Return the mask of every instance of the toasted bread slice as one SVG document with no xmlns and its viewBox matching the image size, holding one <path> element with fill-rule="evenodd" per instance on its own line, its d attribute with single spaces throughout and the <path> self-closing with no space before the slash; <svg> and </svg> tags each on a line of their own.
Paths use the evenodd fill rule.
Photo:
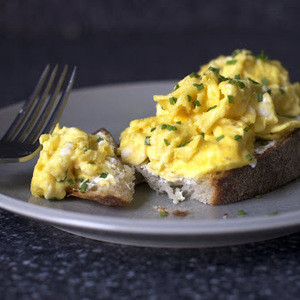
<svg viewBox="0 0 300 300">
<path fill-rule="evenodd" d="M 263 194 L 273 190 L 300 176 L 300 130 L 298 129 L 285 139 L 270 142 L 267 146 L 256 148 L 255 164 L 248 165 L 243 167 L 223 172 L 216 173 L 196 181 L 191 179 L 182 179 L 175 182 L 171 182 L 152 173 L 147 168 L 147 164 L 136 166 L 136 170 L 143 175 L 149 186 L 159 193 L 167 193 L 168 197 L 175 203 L 182 201 L 187 197 L 191 198 L 210 205 L 223 205 L 247 199 L 259 194 Z"/>
<path fill-rule="evenodd" d="M 74 196 L 80 198 L 92 200 L 99 202 L 101 204 L 109 206 L 126 206 L 132 201 L 133 197 L 134 190 L 135 172 L 133 168 L 127 165 L 122 164 L 120 160 L 116 157 L 109 157 L 110 163 L 114 165 L 114 173 L 110 175 L 114 176 L 115 182 L 111 183 L 107 186 L 101 186 L 94 183 L 94 185 L 92 181 L 88 188 L 84 193 L 80 192 L 80 188 L 78 185 L 67 190 L 67 196 Z M 111 147 L 116 154 L 117 145 L 110 133 L 105 129 L 103 128 L 92 134 L 98 135 L 102 138 L 107 140 Z"/>
</svg>

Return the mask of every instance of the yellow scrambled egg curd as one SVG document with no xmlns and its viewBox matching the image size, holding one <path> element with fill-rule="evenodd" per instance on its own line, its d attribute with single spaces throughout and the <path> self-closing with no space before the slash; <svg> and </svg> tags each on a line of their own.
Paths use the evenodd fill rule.
<svg viewBox="0 0 300 300">
<path fill-rule="evenodd" d="M 182 177 L 196 179 L 210 173 L 241 167 L 248 164 L 255 163 L 254 150 L 254 143 L 258 138 L 262 141 L 279 139 L 287 135 L 296 128 L 300 128 L 300 121 L 294 118 L 300 114 L 300 87 L 299 83 L 290 84 L 288 73 L 278 61 L 270 61 L 263 52 L 259 56 L 255 56 L 248 50 L 237 50 L 230 56 L 221 56 L 202 67 L 200 71 L 187 76 L 177 84 L 172 92 L 167 95 L 156 95 L 153 100 L 157 102 L 156 108 L 157 112 L 154 117 L 132 121 L 129 127 L 121 133 L 118 152 L 125 163 L 136 165 L 148 163 L 147 167 L 152 172 L 169 180 L 174 181 Z"/>
<path fill-rule="evenodd" d="M 40 142 L 43 147 L 33 173 L 33 177 L 31 183 L 31 191 L 34 196 L 39 197 L 44 197 L 47 199 L 62 199 L 66 196 L 66 191 L 76 186 L 81 192 L 85 192 L 90 186 L 96 183 L 102 185 L 107 184 L 115 179 L 110 174 L 112 166 L 109 162 L 109 157 L 115 156 L 114 151 L 104 136 L 98 135 L 90 135 L 79 129 L 73 127 L 69 128 L 56 125 L 52 134 L 45 134 L 40 137 Z"/>
</svg>

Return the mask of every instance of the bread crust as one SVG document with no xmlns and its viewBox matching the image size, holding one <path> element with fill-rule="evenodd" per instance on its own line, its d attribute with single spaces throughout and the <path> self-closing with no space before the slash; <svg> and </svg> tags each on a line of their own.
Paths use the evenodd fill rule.
<svg viewBox="0 0 300 300">
<path fill-rule="evenodd" d="M 216 174 L 210 179 L 211 185 L 215 187 L 215 191 L 214 195 L 209 203 L 212 205 L 223 205 L 247 199 L 259 194 L 263 194 L 271 191 L 279 187 L 300 176 L 300 130 L 298 129 L 285 139 L 279 141 L 273 146 L 260 155 L 256 155 L 257 163 L 253 169 L 250 165 Z"/>
<path fill-rule="evenodd" d="M 300 176 L 300 129 L 297 129 L 286 138 L 276 141 L 274 145 L 261 154 L 256 154 L 255 157 L 257 161 L 255 168 L 248 165 L 243 167 L 230 170 L 209 175 L 197 180 L 189 180 L 181 179 L 174 182 L 168 181 L 154 174 L 148 170 L 146 164 L 135 166 L 136 171 L 142 174 L 145 180 L 151 187 L 159 193 L 165 192 L 168 196 L 175 204 L 183 200 L 176 197 L 176 191 L 198 201 L 215 206 L 228 204 L 251 198 L 256 195 L 267 193 Z"/>
</svg>

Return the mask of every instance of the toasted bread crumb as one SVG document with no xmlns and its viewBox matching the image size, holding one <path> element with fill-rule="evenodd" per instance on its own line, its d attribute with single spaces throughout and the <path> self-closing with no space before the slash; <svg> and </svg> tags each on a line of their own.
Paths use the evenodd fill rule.
<svg viewBox="0 0 300 300">
<path fill-rule="evenodd" d="M 191 213 L 189 211 L 185 211 L 175 210 L 174 212 L 173 210 L 173 215 L 178 216 L 184 217 L 188 215 L 189 214 Z"/>
</svg>

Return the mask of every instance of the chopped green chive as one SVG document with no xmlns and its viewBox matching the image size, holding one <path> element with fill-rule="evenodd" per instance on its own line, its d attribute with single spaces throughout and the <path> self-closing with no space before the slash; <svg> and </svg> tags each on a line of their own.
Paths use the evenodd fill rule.
<svg viewBox="0 0 300 300">
<path fill-rule="evenodd" d="M 95 165 L 95 162 L 88 162 L 88 164 L 93 165 Z"/>
<path fill-rule="evenodd" d="M 218 68 L 217 68 L 210 66 L 209 69 L 210 70 L 217 74 L 219 74 L 220 69 Z"/>
<path fill-rule="evenodd" d="M 233 104 L 234 102 L 234 97 L 231 95 L 226 96 L 228 97 L 228 99 L 229 103 Z"/>
<path fill-rule="evenodd" d="M 254 196 L 256 197 L 254 198 L 258 199 L 262 198 L 262 195 L 258 195 L 260 194 Z"/>
<path fill-rule="evenodd" d="M 74 185 L 74 180 L 72 179 L 68 179 L 67 182 L 69 185 Z"/>
<path fill-rule="evenodd" d="M 268 55 L 265 54 L 264 51 L 265 50 L 261 50 L 260 54 L 256 56 L 258 57 L 256 58 L 263 60 L 263 61 L 267 61 L 269 58 L 268 59 Z"/>
<path fill-rule="evenodd" d="M 246 215 L 246 212 L 243 210 L 238 210 L 237 213 L 238 216 L 242 216 Z"/>
<path fill-rule="evenodd" d="M 263 100 L 263 93 L 258 93 L 257 96 L 257 100 L 258 102 L 262 102 Z"/>
<path fill-rule="evenodd" d="M 188 101 L 189 103 L 192 99 L 193 98 L 189 95 L 187 95 Z"/>
<path fill-rule="evenodd" d="M 108 172 L 102 172 L 101 175 L 98 176 L 101 178 L 107 178 L 108 174 Z"/>
<path fill-rule="evenodd" d="M 82 178 L 78 178 L 79 183 L 80 182 L 82 182 L 86 179 Z"/>
<path fill-rule="evenodd" d="M 150 143 L 150 136 L 146 136 L 145 139 L 144 144 L 148 146 L 152 145 Z"/>
<path fill-rule="evenodd" d="M 248 161 L 251 161 L 252 160 L 252 156 L 249 154 L 248 154 L 245 156 Z"/>
<path fill-rule="evenodd" d="M 285 90 L 283 88 L 279 88 L 279 91 L 282 93 L 280 94 L 285 94 Z"/>
<path fill-rule="evenodd" d="M 225 136 L 226 135 L 222 135 L 220 136 L 215 140 L 219 141 L 222 140 Z"/>
<path fill-rule="evenodd" d="M 268 140 L 262 139 L 257 139 L 256 141 L 260 143 L 260 144 L 264 146 L 268 144 L 270 142 Z"/>
<path fill-rule="evenodd" d="M 162 110 L 165 110 L 165 108 L 161 106 L 160 106 Z"/>
<path fill-rule="evenodd" d="M 202 91 L 200 90 L 204 89 L 204 87 L 202 83 L 200 84 L 194 84 L 192 85 L 196 87 L 198 91 Z"/>
<path fill-rule="evenodd" d="M 193 101 L 194 109 L 196 107 L 200 107 L 201 105 L 199 101 L 198 100 L 194 100 L 196 101 Z"/>
<path fill-rule="evenodd" d="M 180 87 L 179 84 L 176 84 L 175 88 L 174 86 L 174 92 L 176 90 Z"/>
<path fill-rule="evenodd" d="M 162 210 L 161 211 L 160 209 L 159 214 L 161 217 L 165 217 L 169 215 L 168 214 L 166 211 Z"/>
<path fill-rule="evenodd" d="M 254 84 L 259 84 L 259 83 L 255 81 L 249 77 L 248 76 L 248 80 Z"/>
<path fill-rule="evenodd" d="M 217 108 L 217 105 L 215 105 L 213 106 L 208 108 L 206 112 L 210 112 L 209 111 L 214 109 Z"/>
<path fill-rule="evenodd" d="M 229 78 L 228 80 L 230 84 L 236 85 L 241 88 L 244 88 L 245 86 L 245 84 L 243 82 L 234 80 L 235 79 Z M 225 80 L 227 80 L 226 78 Z"/>
<path fill-rule="evenodd" d="M 191 139 L 191 140 L 186 142 L 186 141 L 181 143 L 176 147 L 179 148 L 180 148 L 185 146 L 190 143 L 193 139 Z"/>
<path fill-rule="evenodd" d="M 268 89 L 267 92 L 268 93 L 271 95 L 272 94 L 272 90 L 270 89 Z"/>
<path fill-rule="evenodd" d="M 226 62 L 226 65 L 232 65 L 236 64 L 237 60 L 235 59 L 231 60 L 230 60 Z"/>
<path fill-rule="evenodd" d="M 164 139 L 164 144 L 165 142 L 166 146 L 169 146 L 170 144 L 168 140 L 166 139 Z"/>
<path fill-rule="evenodd" d="M 239 75 L 235 75 L 235 79 L 241 79 L 241 76 L 238 74 Z"/>
<path fill-rule="evenodd" d="M 87 180 L 81 184 L 80 192 L 83 193 L 85 193 L 88 186 L 89 180 Z"/>
<path fill-rule="evenodd" d="M 98 143 L 104 140 L 103 139 L 103 138 L 99 137 L 97 140 L 97 144 Z"/>
<path fill-rule="evenodd" d="M 263 77 L 261 81 L 263 85 L 268 85 L 268 79 L 265 77 Z"/>
<path fill-rule="evenodd" d="M 250 128 L 248 126 L 243 129 L 245 130 L 243 131 L 248 132 Z"/>
<path fill-rule="evenodd" d="M 164 124 L 162 124 L 162 129 L 166 129 L 170 131 L 178 130 L 177 129 L 177 127 L 175 126 Z"/>
<path fill-rule="evenodd" d="M 220 82 L 222 82 L 227 80 L 229 79 L 219 74 L 219 78 Z"/>
<path fill-rule="evenodd" d="M 201 132 L 203 133 L 200 133 L 204 139 L 205 137 L 205 133 Z"/>
<path fill-rule="evenodd" d="M 191 72 L 193 73 L 189 74 L 189 77 L 194 78 L 192 77 L 198 78 L 201 76 L 196 72 Z"/>
<path fill-rule="evenodd" d="M 231 55 L 233 58 L 238 55 L 238 54 L 242 52 L 242 50 L 237 50 L 233 51 L 233 53 Z"/>
<path fill-rule="evenodd" d="M 85 152 L 88 150 L 87 147 L 88 146 L 84 146 L 82 150 Z"/>
<path fill-rule="evenodd" d="M 151 128 L 150 132 L 154 132 L 152 131 L 156 130 L 156 127 L 152 127 L 154 128 Z"/>
<path fill-rule="evenodd" d="M 241 141 L 242 140 L 242 136 L 240 135 L 235 135 L 234 139 L 237 141 Z"/>
<path fill-rule="evenodd" d="M 175 122 L 178 124 L 182 124 L 182 122 L 180 121 Z"/>
<path fill-rule="evenodd" d="M 269 213 L 268 216 L 274 216 L 278 214 L 278 211 L 276 211 Z"/>
<path fill-rule="evenodd" d="M 170 97 L 172 98 L 169 98 L 169 101 L 171 105 L 175 105 L 178 99 L 174 97 Z"/>
</svg>

